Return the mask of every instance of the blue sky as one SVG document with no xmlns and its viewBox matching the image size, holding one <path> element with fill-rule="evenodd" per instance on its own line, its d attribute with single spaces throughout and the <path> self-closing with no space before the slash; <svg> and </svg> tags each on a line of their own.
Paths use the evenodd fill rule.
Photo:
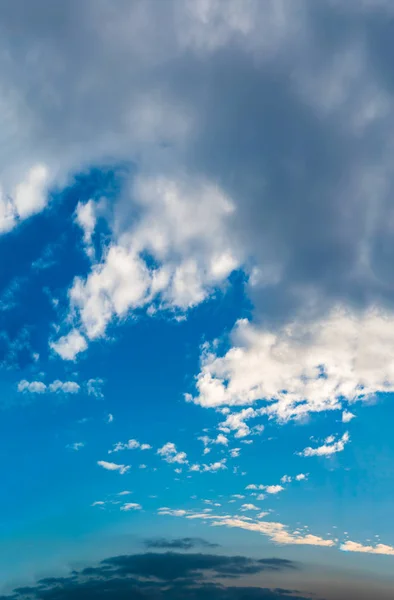
<svg viewBox="0 0 394 600">
<path fill-rule="evenodd" d="M 209 555 L 215 579 L 224 573 L 218 562 L 242 556 L 252 561 L 241 577 L 248 589 L 257 584 L 262 598 L 290 597 L 290 589 L 302 600 L 314 593 L 327 600 L 342 600 L 345 593 L 390 598 L 394 555 L 394 446 L 392 442 L 394 371 L 392 140 L 394 113 L 388 25 L 393 9 L 390 2 L 338 2 L 209 0 L 190 2 L 71 2 L 55 7 L 47 0 L 20 0 L 0 9 L 0 113 L 2 120 L 0 163 L 0 448 L 3 468 L 0 501 L 0 590 L 7 594 L 20 585 L 38 585 L 11 598 L 41 598 L 38 581 L 41 577 L 86 577 L 83 568 L 122 554 L 137 558 L 152 547 L 162 561 L 171 560 L 163 551 L 175 549 L 177 570 L 197 551 Z M 254 561 L 273 557 L 282 561 L 278 573 Z M 236 594 L 227 587 L 219 593 Z"/>
</svg>

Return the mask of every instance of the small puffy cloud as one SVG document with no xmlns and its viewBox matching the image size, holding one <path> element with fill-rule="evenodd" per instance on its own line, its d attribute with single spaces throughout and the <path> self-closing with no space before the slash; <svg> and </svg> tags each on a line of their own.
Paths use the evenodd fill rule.
<svg viewBox="0 0 394 600">
<path fill-rule="evenodd" d="M 241 449 L 239 448 L 234 448 L 230 450 L 230 455 L 232 458 L 236 458 L 239 457 Z"/>
<path fill-rule="evenodd" d="M 73 329 L 67 334 L 61 337 L 55 342 L 51 341 L 50 346 L 62 359 L 67 360 L 75 360 L 76 356 L 87 349 L 87 342 L 84 336 L 77 330 Z"/>
<path fill-rule="evenodd" d="M 78 383 L 70 381 L 63 382 L 59 380 L 56 380 L 48 386 L 48 391 L 54 393 L 58 393 L 60 392 L 74 394 L 80 392 L 80 387 Z"/>
<path fill-rule="evenodd" d="M 26 380 L 21 380 L 18 384 L 17 388 L 19 392 L 25 392 L 36 393 L 41 394 L 46 392 L 47 390 L 47 385 L 42 382 L 38 381 L 34 381 L 30 382 Z"/>
<path fill-rule="evenodd" d="M 170 463 L 187 464 L 187 456 L 185 452 L 178 452 L 174 443 L 168 442 L 164 446 L 160 448 L 157 452 L 166 462 Z"/>
<path fill-rule="evenodd" d="M 363 545 L 359 543 L 348 540 L 344 543 L 340 545 L 340 550 L 347 552 L 352 552 L 373 554 L 386 555 L 394 556 L 394 547 L 388 545 L 382 544 L 378 544 L 374 546 L 368 545 Z"/>
<path fill-rule="evenodd" d="M 226 433 L 233 432 L 236 438 L 243 438 L 250 434 L 251 430 L 249 426 L 244 422 L 248 419 L 254 418 L 258 414 L 254 409 L 249 407 L 238 412 L 232 413 L 227 414 L 226 419 L 219 425 L 219 429 Z"/>
<path fill-rule="evenodd" d="M 91 504 L 92 507 L 98 506 L 102 506 L 101 507 L 105 505 L 105 502 L 103 501 L 96 501 Z"/>
<path fill-rule="evenodd" d="M 240 509 L 242 511 L 259 511 L 260 509 L 260 508 L 251 503 L 243 503 Z"/>
<path fill-rule="evenodd" d="M 269 485 L 264 488 L 266 493 L 274 495 L 275 494 L 277 494 L 284 490 L 283 486 L 279 485 Z"/>
<path fill-rule="evenodd" d="M 124 490 L 120 492 L 116 495 L 123 496 L 132 494 L 132 492 L 128 490 Z"/>
<path fill-rule="evenodd" d="M 226 459 L 225 458 L 223 459 L 210 464 L 204 464 L 202 467 L 202 471 L 205 472 L 215 472 L 221 470 L 227 469 L 226 463 Z"/>
<path fill-rule="evenodd" d="M 103 468 L 110 471 L 117 471 L 122 475 L 126 473 L 130 468 L 130 466 L 127 466 L 122 464 L 118 464 L 110 462 L 104 461 L 97 461 L 97 464 Z"/>
<path fill-rule="evenodd" d="M 113 422 L 114 420 L 113 414 L 109 413 L 106 418 L 106 422 L 109 424 Z"/>
<path fill-rule="evenodd" d="M 306 480 L 308 479 L 308 475 L 303 473 L 301 473 L 297 475 L 296 474 L 296 478 L 295 476 L 296 481 L 301 481 Z"/>
<path fill-rule="evenodd" d="M 314 448 L 310 447 L 305 448 L 304 450 L 298 453 L 301 456 L 307 457 L 318 456 L 330 456 L 336 453 L 342 452 L 350 439 L 349 433 L 345 432 L 341 438 L 336 442 L 334 436 L 330 436 L 326 438 L 325 442 L 322 446 Z"/>
<path fill-rule="evenodd" d="M 121 506 L 120 510 L 123 511 L 130 511 L 141 510 L 142 508 L 142 506 L 140 504 L 136 503 L 125 503 L 125 504 Z"/>
<path fill-rule="evenodd" d="M 23 392 L 38 393 L 40 394 L 48 392 L 53 393 L 58 393 L 75 394 L 80 391 L 80 386 L 78 383 L 71 381 L 64 381 L 56 380 L 48 385 L 42 382 L 36 381 L 29 382 L 25 380 L 21 380 L 18 385 L 18 391 Z"/>
<path fill-rule="evenodd" d="M 347 423 L 351 421 L 351 420 L 355 418 L 355 415 L 351 412 L 347 410 L 344 410 L 342 414 L 342 421 L 343 423 Z"/>
</svg>

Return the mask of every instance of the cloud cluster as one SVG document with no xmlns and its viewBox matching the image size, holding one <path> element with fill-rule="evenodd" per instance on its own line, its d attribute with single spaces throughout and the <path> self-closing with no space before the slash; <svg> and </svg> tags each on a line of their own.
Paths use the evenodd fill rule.
<svg viewBox="0 0 394 600">
<path fill-rule="evenodd" d="M 33 381 L 21 380 L 18 384 L 17 388 L 19 392 L 23 392 L 36 393 L 40 394 L 43 393 L 59 393 L 74 394 L 79 393 L 81 389 L 80 385 L 76 382 L 70 381 L 64 381 L 56 380 L 49 384 L 46 384 L 40 381 Z"/>
</svg>

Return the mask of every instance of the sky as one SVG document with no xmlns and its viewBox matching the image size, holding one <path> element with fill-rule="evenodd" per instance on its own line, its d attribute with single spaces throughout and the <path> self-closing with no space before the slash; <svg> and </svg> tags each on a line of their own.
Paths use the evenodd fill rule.
<svg viewBox="0 0 394 600">
<path fill-rule="evenodd" d="M 394 563 L 394 401 L 394 80 L 393 76 L 394 4 L 388 0 L 89 0 L 15 0 L 0 3 L 0 444 L 1 467 L 0 522 L 0 600 L 72 600 L 95 598 L 122 600 L 307 600 L 392 599 Z"/>
</svg>

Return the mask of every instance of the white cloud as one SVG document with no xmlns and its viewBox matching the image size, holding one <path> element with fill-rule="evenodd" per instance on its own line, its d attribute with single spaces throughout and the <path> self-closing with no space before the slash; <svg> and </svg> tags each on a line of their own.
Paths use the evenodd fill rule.
<svg viewBox="0 0 394 600">
<path fill-rule="evenodd" d="M 113 422 L 114 420 L 113 414 L 109 413 L 106 418 L 107 423 L 109 424 Z"/>
<path fill-rule="evenodd" d="M 187 462 L 187 456 L 185 452 L 178 452 L 174 443 L 168 442 L 161 448 L 156 453 L 162 456 L 165 461 L 169 463 L 173 463 L 186 464 Z"/>
<path fill-rule="evenodd" d="M 299 453 L 300 456 L 310 457 L 315 456 L 330 456 L 336 453 L 344 451 L 345 445 L 350 441 L 350 437 L 348 432 L 345 432 L 342 437 L 335 442 L 335 438 L 332 436 L 326 439 L 326 443 L 319 447 L 314 448 L 308 447 Z"/>
<path fill-rule="evenodd" d="M 84 336 L 82 336 L 80 332 L 74 329 L 67 334 L 61 337 L 55 342 L 51 341 L 50 346 L 62 359 L 67 360 L 74 360 L 78 354 L 86 350 L 87 348 L 87 342 Z"/>
<path fill-rule="evenodd" d="M 347 423 L 351 421 L 351 420 L 355 418 L 355 415 L 349 411 L 345 410 L 342 414 L 342 421 L 343 423 Z"/>
<path fill-rule="evenodd" d="M 230 450 L 230 455 L 232 458 L 236 458 L 239 457 L 241 449 L 239 448 L 234 448 Z"/>
<path fill-rule="evenodd" d="M 202 471 L 205 472 L 215 472 L 221 470 L 227 469 L 226 463 L 226 459 L 224 458 L 225 459 L 208 464 L 206 464 L 202 465 Z"/>
<path fill-rule="evenodd" d="M 298 481 L 308 480 L 306 479 L 308 479 L 308 475 L 303 473 L 299 473 L 301 474 L 296 475 L 295 479 Z"/>
<path fill-rule="evenodd" d="M 254 484 L 250 484 L 244 489 L 251 490 L 262 490 L 271 495 L 279 493 L 284 490 L 283 486 L 279 485 L 268 485 L 268 486 L 260 484 L 258 485 Z"/>
<path fill-rule="evenodd" d="M 136 503 L 125 503 L 125 504 L 121 506 L 120 510 L 122 511 L 141 510 L 142 508 L 142 506 L 140 504 Z"/>
<path fill-rule="evenodd" d="M 244 505 L 243 503 L 240 510 L 243 511 L 259 511 L 260 509 L 260 508 L 251 503 L 245 503 Z"/>
<path fill-rule="evenodd" d="M 29 382 L 25 380 L 21 380 L 18 384 L 18 392 L 43 393 L 49 392 L 54 393 L 58 393 L 58 392 L 74 394 L 80 392 L 80 387 L 78 383 L 70 381 L 64 381 L 56 380 L 51 383 L 47 385 L 43 382 L 35 381 Z"/>
<path fill-rule="evenodd" d="M 51 383 L 48 387 L 48 391 L 55 393 L 61 392 L 74 394 L 80 392 L 80 387 L 78 383 L 70 381 L 63 382 L 59 380 L 55 380 L 55 381 Z"/>
<path fill-rule="evenodd" d="M 394 355 L 394 343 L 391 331 L 394 326 L 394 317 L 378 311 L 369 311 L 357 317 L 339 308 L 324 320 L 302 325 L 295 323 L 275 332 L 259 329 L 246 320 L 239 321 L 233 333 L 233 347 L 222 357 L 207 349 L 203 352 L 201 370 L 197 379 L 198 394 L 194 401 L 203 406 L 241 405 L 264 399 L 271 401 L 268 407 L 256 410 L 248 407 L 246 418 L 262 415 L 274 416 L 283 421 L 301 417 L 310 412 L 341 409 L 342 398 L 350 402 L 367 399 L 375 393 L 394 391 L 394 363 L 389 357 Z M 223 425 L 230 428 L 231 415 Z"/>
<path fill-rule="evenodd" d="M 218 515 L 194 512 L 181 509 L 177 510 L 164 508 L 158 510 L 158 514 L 179 517 L 183 517 L 189 519 L 200 519 L 208 522 L 212 526 L 223 526 L 233 528 L 239 528 L 254 532 L 263 534 L 276 544 L 291 545 L 307 545 L 331 547 L 335 546 L 335 542 L 331 539 L 327 539 L 311 534 L 303 534 L 298 531 L 291 532 L 288 527 L 282 523 L 262 520 L 254 520 L 249 517 L 225 515 Z"/>
<path fill-rule="evenodd" d="M 18 384 L 18 391 L 21 392 L 40 393 L 45 393 L 47 389 L 47 387 L 43 382 L 35 381 L 29 382 L 26 380 L 21 380 Z"/>
<path fill-rule="evenodd" d="M 92 238 L 96 224 L 96 217 L 95 204 L 91 198 L 85 203 L 79 202 L 75 211 L 75 221 L 80 226 L 83 231 L 83 239 L 87 255 L 91 258 L 94 258 L 94 248 L 92 242 Z"/>
<path fill-rule="evenodd" d="M 132 492 L 128 490 L 124 490 L 120 492 L 116 495 L 123 496 L 132 494 Z"/>
<path fill-rule="evenodd" d="M 283 486 L 279 485 L 269 485 L 264 488 L 267 494 L 277 494 L 284 490 Z"/>
<path fill-rule="evenodd" d="M 388 545 L 382 544 L 378 544 L 374 546 L 368 545 L 363 545 L 359 543 L 350 540 L 340 545 L 340 550 L 348 552 L 353 552 L 373 554 L 386 555 L 394 556 L 394 547 Z"/>
<path fill-rule="evenodd" d="M 126 473 L 130 468 L 130 466 L 126 466 L 122 464 L 118 464 L 110 462 L 104 461 L 97 461 L 97 464 L 103 468 L 107 470 L 113 471 L 117 471 L 122 475 Z"/>
<path fill-rule="evenodd" d="M 96 501 L 91 504 L 92 507 L 97 506 L 104 506 L 105 504 L 105 502 L 103 501 Z"/>
</svg>

